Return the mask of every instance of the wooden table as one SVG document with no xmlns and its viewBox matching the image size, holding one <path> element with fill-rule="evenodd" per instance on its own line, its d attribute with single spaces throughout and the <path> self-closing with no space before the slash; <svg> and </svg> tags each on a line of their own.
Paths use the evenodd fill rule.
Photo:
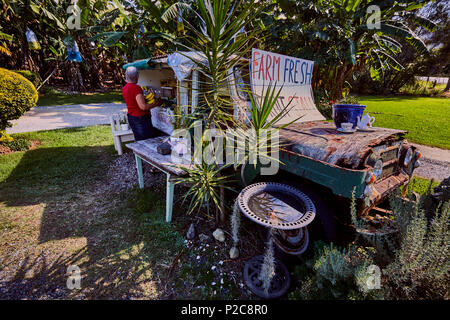
<svg viewBox="0 0 450 320">
<path fill-rule="evenodd" d="M 166 155 L 162 155 L 157 152 L 157 146 L 168 139 L 168 136 L 158 137 L 127 144 L 126 147 L 132 150 L 135 155 L 138 178 L 140 188 L 144 189 L 144 182 L 142 164 L 142 160 L 154 167 L 166 173 L 166 222 L 170 222 L 172 217 L 174 186 L 173 175 L 178 176 L 186 175 L 186 172 L 180 168 L 182 167 L 189 168 L 192 166 L 184 161 L 182 164 L 178 164 L 173 161 L 171 154 Z"/>
</svg>

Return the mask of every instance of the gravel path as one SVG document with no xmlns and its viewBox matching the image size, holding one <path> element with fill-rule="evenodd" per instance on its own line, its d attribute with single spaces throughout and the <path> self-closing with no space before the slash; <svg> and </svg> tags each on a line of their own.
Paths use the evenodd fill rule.
<svg viewBox="0 0 450 320">
<path fill-rule="evenodd" d="M 18 120 L 12 121 L 13 127 L 7 129 L 8 134 L 16 133 L 56 129 L 71 127 L 89 126 L 103 124 L 109 124 L 109 116 L 126 109 L 126 104 L 104 103 L 96 103 L 94 104 L 85 104 L 58 106 L 41 106 L 33 108 Z"/>
<path fill-rule="evenodd" d="M 414 175 L 425 178 L 429 179 L 433 179 L 437 181 L 441 181 L 446 178 L 450 176 L 450 150 L 443 149 L 421 145 L 413 144 L 415 146 L 422 152 L 423 156 L 421 160 L 421 166 L 414 171 Z"/>
</svg>

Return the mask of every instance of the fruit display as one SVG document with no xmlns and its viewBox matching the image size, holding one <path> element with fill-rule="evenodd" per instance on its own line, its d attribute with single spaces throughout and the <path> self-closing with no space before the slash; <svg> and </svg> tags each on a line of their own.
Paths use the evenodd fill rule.
<svg viewBox="0 0 450 320">
<path fill-rule="evenodd" d="M 155 99 L 155 95 L 152 89 L 147 87 L 141 87 L 144 93 L 144 95 L 146 103 L 150 104 L 154 104 L 156 101 Z"/>
</svg>

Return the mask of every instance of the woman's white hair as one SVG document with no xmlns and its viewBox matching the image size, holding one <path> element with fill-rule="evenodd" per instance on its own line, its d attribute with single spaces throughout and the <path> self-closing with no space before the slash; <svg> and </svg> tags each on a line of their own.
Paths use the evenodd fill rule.
<svg viewBox="0 0 450 320">
<path fill-rule="evenodd" d="M 138 70 L 134 67 L 131 66 L 127 68 L 125 74 L 125 81 L 128 83 L 137 83 L 139 77 Z"/>
</svg>

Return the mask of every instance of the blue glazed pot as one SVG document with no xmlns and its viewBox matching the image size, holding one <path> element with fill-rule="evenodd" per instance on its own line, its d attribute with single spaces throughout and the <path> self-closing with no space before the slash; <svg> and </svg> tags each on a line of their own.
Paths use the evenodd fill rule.
<svg viewBox="0 0 450 320">
<path fill-rule="evenodd" d="M 337 128 L 341 128 L 341 124 L 348 122 L 353 123 L 353 129 L 355 129 L 357 125 L 358 117 L 362 117 L 364 110 L 367 107 L 364 105 L 342 104 L 333 104 L 333 110 L 332 114 L 334 122 Z"/>
</svg>

